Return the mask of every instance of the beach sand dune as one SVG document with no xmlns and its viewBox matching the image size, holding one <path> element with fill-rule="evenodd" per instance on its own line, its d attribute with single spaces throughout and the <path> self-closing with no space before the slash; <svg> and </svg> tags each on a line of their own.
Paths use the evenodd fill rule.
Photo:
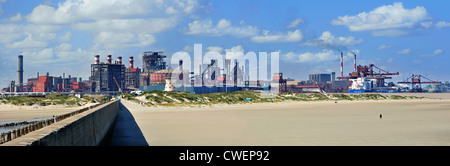
<svg viewBox="0 0 450 166">
<path fill-rule="evenodd" d="M 435 100 L 423 99 L 421 100 L 357 101 L 340 101 L 300 102 L 258 103 L 248 104 L 220 105 L 197 107 L 144 107 L 128 101 L 123 101 L 124 105 L 129 109 L 150 146 L 155 145 L 185 145 L 192 146 L 201 145 L 236 146 L 243 145 L 247 146 L 274 145 L 288 146 L 293 145 L 333 145 L 354 146 L 365 145 L 369 146 L 388 145 L 450 145 L 450 99 Z M 380 120 L 379 114 L 383 114 Z"/>
</svg>

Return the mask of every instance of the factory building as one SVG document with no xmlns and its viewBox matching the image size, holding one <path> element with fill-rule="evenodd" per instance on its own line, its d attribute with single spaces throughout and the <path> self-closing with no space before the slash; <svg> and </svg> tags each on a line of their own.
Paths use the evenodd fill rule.
<svg viewBox="0 0 450 166">
<path fill-rule="evenodd" d="M 333 80 L 331 79 L 332 75 L 333 74 L 310 74 L 309 76 L 309 80 L 310 82 L 314 82 L 315 84 L 324 83 L 328 83 L 326 82 Z"/>
<path fill-rule="evenodd" d="M 166 69 L 166 63 L 164 60 L 167 56 L 162 53 L 164 52 L 159 52 L 145 51 L 147 52 L 143 52 L 142 59 L 143 67 L 143 72 L 151 72 L 159 70 L 163 70 Z"/>
<path fill-rule="evenodd" d="M 125 85 L 126 89 L 133 90 L 139 89 L 139 85 L 141 69 L 137 68 L 134 68 L 134 61 L 132 56 L 130 57 L 129 58 L 129 66 L 130 67 L 126 68 L 125 75 Z"/>
<path fill-rule="evenodd" d="M 34 87 L 33 88 L 33 92 L 50 92 L 52 88 L 52 80 L 48 75 L 46 76 L 39 76 L 38 78 L 38 82 L 36 82 Z"/>
<path fill-rule="evenodd" d="M 116 62 L 112 63 L 111 59 L 111 55 L 108 55 L 107 63 L 100 63 L 99 60 L 99 55 L 95 55 L 95 63 L 91 65 L 91 77 L 90 77 L 92 85 L 91 90 L 92 92 L 113 91 L 118 91 L 124 88 L 125 71 L 125 67 L 122 63 L 122 60 L 120 56 L 118 58 Z"/>
</svg>

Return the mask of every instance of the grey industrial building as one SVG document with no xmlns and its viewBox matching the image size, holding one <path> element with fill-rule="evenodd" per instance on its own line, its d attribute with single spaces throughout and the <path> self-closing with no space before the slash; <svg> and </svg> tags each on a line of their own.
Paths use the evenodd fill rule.
<svg viewBox="0 0 450 166">
<path fill-rule="evenodd" d="M 96 59 L 95 64 L 91 64 L 91 75 L 90 79 L 92 84 L 91 89 L 92 92 L 111 91 L 118 91 L 124 88 L 125 71 L 125 67 L 121 62 L 121 57 L 118 57 L 118 61 L 114 62 L 116 63 L 111 63 L 110 55 L 108 55 L 108 61 L 105 65 L 105 63 L 99 63 L 99 55 L 96 55 Z"/>
<path fill-rule="evenodd" d="M 143 68 L 143 72 L 152 72 L 158 70 L 162 70 L 166 69 L 166 63 L 163 59 L 167 57 L 167 56 L 162 53 L 164 52 L 159 52 L 145 51 L 147 52 L 143 52 L 142 58 Z"/>
<path fill-rule="evenodd" d="M 309 77 L 309 81 L 316 83 L 327 83 L 327 81 L 332 81 L 332 74 L 310 74 Z"/>
</svg>

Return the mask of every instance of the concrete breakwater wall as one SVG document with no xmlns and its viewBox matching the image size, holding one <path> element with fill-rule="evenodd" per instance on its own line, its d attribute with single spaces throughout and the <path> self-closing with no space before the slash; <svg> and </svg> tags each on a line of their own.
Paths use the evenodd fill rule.
<svg viewBox="0 0 450 166">
<path fill-rule="evenodd" d="M 34 124 L 29 127 L 22 129 L 22 128 L 14 131 L 9 136 L 7 135 L 2 139 L 11 139 L 7 142 L 5 141 L 1 146 L 94 146 L 99 145 L 105 136 L 110 130 L 117 116 L 119 108 L 119 100 L 114 100 L 98 106 L 94 108 L 87 108 L 58 117 L 53 121 L 46 120 L 42 122 Z M 28 131 L 28 134 L 24 135 L 23 134 Z"/>
</svg>

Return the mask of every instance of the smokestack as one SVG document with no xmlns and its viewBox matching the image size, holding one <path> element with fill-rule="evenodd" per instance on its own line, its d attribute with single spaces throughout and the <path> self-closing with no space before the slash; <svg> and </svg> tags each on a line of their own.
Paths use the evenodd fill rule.
<svg viewBox="0 0 450 166">
<path fill-rule="evenodd" d="M 122 63 L 122 58 L 123 57 L 119 56 L 117 58 L 117 62 L 120 66 Z"/>
<path fill-rule="evenodd" d="M 129 59 L 129 68 L 132 69 L 133 67 L 133 63 L 134 61 L 132 56 L 130 56 Z"/>
<path fill-rule="evenodd" d="M 354 54 L 354 72 L 358 71 L 357 70 L 356 63 L 356 54 L 352 53 Z"/>
<path fill-rule="evenodd" d="M 95 64 L 99 64 L 99 59 L 100 55 L 95 55 Z"/>
<path fill-rule="evenodd" d="M 107 64 L 111 64 L 111 59 L 112 61 L 111 56 L 111 55 L 107 55 Z"/>
<path fill-rule="evenodd" d="M 341 51 L 341 77 L 343 77 L 343 54 Z"/>
<path fill-rule="evenodd" d="M 18 55 L 18 85 L 21 86 L 23 85 L 23 55 Z"/>
</svg>

